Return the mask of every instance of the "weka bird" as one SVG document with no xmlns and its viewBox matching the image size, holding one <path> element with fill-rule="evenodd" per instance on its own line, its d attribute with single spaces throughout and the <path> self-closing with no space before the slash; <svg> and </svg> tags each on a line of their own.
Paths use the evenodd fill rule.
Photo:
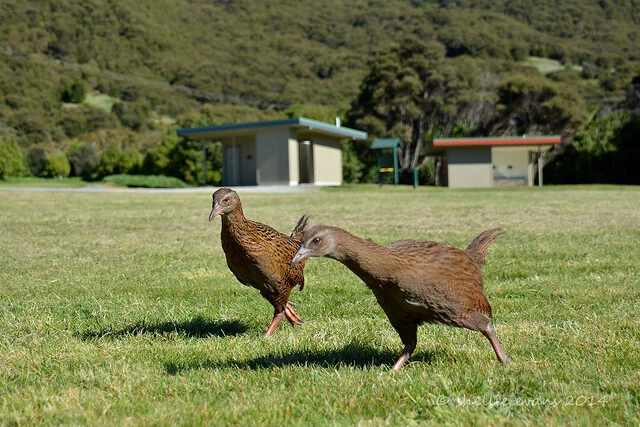
<svg viewBox="0 0 640 427">
<path fill-rule="evenodd" d="M 221 235 L 221 243 L 229 269 L 242 284 L 256 288 L 274 307 L 274 317 L 264 336 L 271 336 L 284 316 L 292 324 L 301 324 L 301 319 L 293 309 L 293 302 L 289 301 L 290 292 L 297 284 L 302 291 L 304 285 L 303 262 L 291 267 L 290 261 L 300 246 L 300 240 L 308 220 L 307 214 L 301 217 L 290 236 L 283 234 L 264 224 L 245 218 L 239 196 L 233 189 L 221 188 L 213 193 L 213 202 L 209 222 L 220 214 L 222 220 Z"/>
<path fill-rule="evenodd" d="M 340 228 L 325 226 L 315 226 L 304 232 L 301 246 L 292 261 L 293 266 L 309 257 L 326 256 L 341 262 L 359 277 L 371 290 L 404 344 L 403 353 L 393 366 L 393 370 L 399 370 L 409 358 L 417 345 L 417 326 L 422 323 L 440 323 L 481 332 L 490 342 L 500 362 L 505 364 L 508 358 L 502 349 L 489 319 L 492 313 L 489 303 L 483 294 L 483 281 L 481 272 L 488 246 L 502 233 L 500 228 L 485 231 L 473 240 L 465 250 L 437 242 L 418 240 L 400 240 L 383 247 L 369 240 L 363 240 Z"/>
</svg>

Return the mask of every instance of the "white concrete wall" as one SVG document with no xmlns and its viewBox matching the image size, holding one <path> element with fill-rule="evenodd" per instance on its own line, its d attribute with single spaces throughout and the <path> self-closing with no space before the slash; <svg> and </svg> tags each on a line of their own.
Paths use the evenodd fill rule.
<svg viewBox="0 0 640 427">
<path fill-rule="evenodd" d="M 231 186 L 256 185 L 256 160 L 255 143 L 253 137 L 236 137 L 230 142 L 223 143 L 223 179 L 224 185 Z M 229 158 L 225 156 L 226 151 L 226 147 L 231 147 L 235 145 L 239 155 L 235 159 L 237 171 L 235 175 L 231 169 L 235 166 L 229 163 Z M 238 177 L 237 181 L 234 182 L 233 177 Z"/>
<path fill-rule="evenodd" d="M 312 139 L 313 155 L 314 185 L 342 185 L 342 152 L 339 139 L 317 136 Z"/>
<path fill-rule="evenodd" d="M 295 138 L 288 128 L 265 129 L 256 134 L 256 180 L 258 185 L 290 185 L 291 179 L 289 170 L 290 166 L 289 151 L 290 153 L 290 140 Z M 297 163 L 297 156 L 295 160 Z"/>
<path fill-rule="evenodd" d="M 288 158 L 289 180 L 289 185 L 298 185 L 300 180 L 299 167 L 299 144 L 297 140 L 298 139 L 290 138 L 288 140 Z"/>
</svg>

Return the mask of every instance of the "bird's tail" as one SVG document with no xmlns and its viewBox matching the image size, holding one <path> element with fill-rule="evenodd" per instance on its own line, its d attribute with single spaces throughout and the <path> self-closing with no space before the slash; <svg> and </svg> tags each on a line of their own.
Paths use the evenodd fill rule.
<svg viewBox="0 0 640 427">
<path fill-rule="evenodd" d="M 298 221 L 291 234 L 290 235 L 291 238 L 299 239 L 302 237 L 302 233 L 306 230 L 308 221 L 310 217 L 309 216 L 309 215 L 304 214 Z"/>
<path fill-rule="evenodd" d="M 472 258 L 479 268 L 484 267 L 488 246 L 503 234 L 502 228 L 498 227 L 499 228 L 490 229 L 483 232 L 474 239 L 468 246 L 465 251 L 470 258 Z"/>
</svg>

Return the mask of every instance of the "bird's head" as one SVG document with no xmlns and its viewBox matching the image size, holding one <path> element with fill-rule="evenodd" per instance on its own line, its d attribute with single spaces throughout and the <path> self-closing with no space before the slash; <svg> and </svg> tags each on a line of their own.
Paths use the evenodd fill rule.
<svg viewBox="0 0 640 427">
<path fill-rule="evenodd" d="M 213 193 L 212 198 L 213 200 L 212 205 L 212 209 L 209 216 L 209 221 L 212 221 L 217 215 L 226 215 L 232 213 L 240 203 L 240 199 L 237 193 L 233 190 L 229 188 L 221 188 Z"/>
<path fill-rule="evenodd" d="M 292 260 L 291 265 L 298 263 L 307 258 L 312 257 L 320 257 L 330 255 L 333 253 L 335 245 L 334 232 L 333 228 L 328 226 L 318 225 L 320 226 L 315 226 L 305 231 L 301 240 L 301 246 Z"/>
</svg>

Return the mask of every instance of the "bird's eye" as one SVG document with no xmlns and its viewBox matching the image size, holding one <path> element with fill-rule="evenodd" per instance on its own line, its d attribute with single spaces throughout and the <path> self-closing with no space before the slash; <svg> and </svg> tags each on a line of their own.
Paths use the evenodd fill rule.
<svg viewBox="0 0 640 427">
<path fill-rule="evenodd" d="M 317 245 L 318 244 L 321 242 L 321 239 L 317 237 L 315 238 L 314 238 L 312 242 Z"/>
<path fill-rule="evenodd" d="M 229 201 L 229 197 L 228 196 L 224 198 L 223 201 L 224 203 L 225 201 L 225 203 Z"/>
</svg>

